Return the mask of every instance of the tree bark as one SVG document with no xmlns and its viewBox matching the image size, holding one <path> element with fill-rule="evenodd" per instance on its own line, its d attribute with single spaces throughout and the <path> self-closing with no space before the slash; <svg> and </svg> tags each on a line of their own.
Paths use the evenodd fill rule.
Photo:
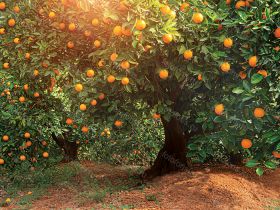
<svg viewBox="0 0 280 210">
<path fill-rule="evenodd" d="M 143 179 L 151 179 L 157 176 L 163 175 L 173 171 L 182 171 L 191 168 L 191 162 L 187 159 L 186 154 L 186 145 L 187 141 L 190 137 L 189 135 L 185 135 L 183 129 L 179 120 L 173 117 L 169 122 L 163 119 L 162 120 L 165 136 L 165 142 L 164 146 L 160 151 L 152 167 L 146 171 L 143 175 Z"/>
<path fill-rule="evenodd" d="M 52 137 L 55 142 L 56 142 L 59 147 L 63 149 L 64 153 L 64 156 L 62 162 L 69 162 L 73 161 L 78 160 L 78 144 L 77 146 L 76 142 L 71 142 L 66 140 L 65 135 L 63 136 L 57 136 L 54 134 L 52 134 Z"/>
</svg>

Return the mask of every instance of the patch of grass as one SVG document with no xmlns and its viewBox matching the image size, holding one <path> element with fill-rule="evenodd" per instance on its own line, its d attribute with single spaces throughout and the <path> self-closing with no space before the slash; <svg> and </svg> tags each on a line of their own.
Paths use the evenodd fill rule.
<svg viewBox="0 0 280 210">
<path fill-rule="evenodd" d="M 159 202 L 155 194 L 151 194 L 149 195 L 145 195 L 145 199 L 148 201 L 154 201 L 158 206 L 159 204 Z"/>
</svg>

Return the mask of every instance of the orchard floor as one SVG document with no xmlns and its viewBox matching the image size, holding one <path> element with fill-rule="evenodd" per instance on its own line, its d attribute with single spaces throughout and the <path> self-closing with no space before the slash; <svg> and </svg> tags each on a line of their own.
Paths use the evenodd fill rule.
<svg viewBox="0 0 280 210">
<path fill-rule="evenodd" d="M 64 179 L 62 173 L 57 173 L 56 181 L 51 185 L 36 192 L 39 188 L 24 190 L 17 192 L 18 197 L 15 196 L 9 206 L 1 209 L 32 209 L 36 210 L 53 209 L 160 209 L 169 210 L 198 209 L 233 210 L 250 209 L 254 210 L 261 209 L 280 209 L 280 170 L 272 172 L 267 172 L 263 177 L 259 177 L 249 169 L 225 166 L 207 166 L 195 169 L 191 172 L 181 172 L 160 177 L 144 185 L 132 175 L 140 171 L 135 167 L 117 167 L 105 164 L 97 164 L 90 162 L 84 162 L 59 165 L 59 168 L 67 168 L 67 170 L 63 169 L 64 173 L 68 171 L 73 167 L 75 168 L 67 179 Z M 32 192 L 32 195 L 27 195 L 28 190 Z M 34 197 L 28 200 L 28 196 Z"/>
</svg>

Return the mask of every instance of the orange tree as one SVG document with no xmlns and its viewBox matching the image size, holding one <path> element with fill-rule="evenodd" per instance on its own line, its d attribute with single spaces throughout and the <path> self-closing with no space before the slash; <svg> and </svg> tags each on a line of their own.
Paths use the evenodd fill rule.
<svg viewBox="0 0 280 210">
<path fill-rule="evenodd" d="M 151 168 L 146 174 L 152 176 L 189 167 L 188 157 L 202 161 L 214 154 L 217 146 L 228 153 L 230 159 L 248 159 L 247 165 L 253 167 L 263 163 L 270 168 L 277 167 L 273 157 L 279 158 L 279 127 L 277 123 L 279 112 L 279 93 L 277 63 L 279 59 L 279 5 L 272 1 L 203 1 L 193 0 L 186 2 L 149 0 L 151 1 L 117 1 L 87 0 L 38 1 L 27 1 L 15 2 L 10 5 L 1 4 L 5 16 L 1 29 L 4 40 L 1 47 L 2 59 L 2 72 L 6 72 L 19 80 L 21 84 L 30 84 L 33 95 L 36 99 L 35 91 L 39 91 L 40 101 L 55 107 L 62 104 L 61 112 L 71 113 L 63 119 L 68 128 L 59 135 L 52 133 L 52 138 L 75 159 L 77 149 L 76 142 L 69 141 L 74 130 L 87 138 L 92 138 L 100 135 L 100 124 L 116 132 L 128 130 L 130 122 L 124 116 L 135 111 L 135 103 L 146 103 L 156 119 L 161 119 L 165 133 L 165 143 Z M 60 89 L 67 102 L 56 102 L 53 89 Z M 262 167 L 257 167 L 257 173 L 262 174 Z M 18 5 L 22 10 L 15 9 L 14 5 Z M 101 135 L 105 135 L 110 131 L 106 130 Z M 18 103 L 24 103 L 22 97 Z M 79 122 L 80 128 L 74 123 Z M 41 110 L 47 109 L 41 106 Z"/>
</svg>

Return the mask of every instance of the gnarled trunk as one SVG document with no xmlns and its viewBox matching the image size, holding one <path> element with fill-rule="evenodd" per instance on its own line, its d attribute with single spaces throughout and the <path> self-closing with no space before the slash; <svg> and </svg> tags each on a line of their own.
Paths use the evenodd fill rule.
<svg viewBox="0 0 280 210">
<path fill-rule="evenodd" d="M 59 147 L 63 149 L 64 153 L 64 157 L 62 161 L 63 162 L 69 162 L 73 161 L 78 160 L 78 145 L 74 142 L 67 141 L 65 138 L 65 136 L 58 136 L 58 137 L 54 134 L 52 134 L 52 136 L 53 140 L 57 143 Z"/>
<path fill-rule="evenodd" d="M 162 122 L 164 127 L 165 137 L 165 142 L 164 146 L 160 151 L 152 167 L 144 173 L 143 178 L 150 179 L 156 176 L 164 175 L 165 174 L 174 171 L 186 170 L 191 166 L 190 162 L 186 156 L 186 145 L 187 141 L 190 137 L 187 135 L 185 135 L 181 124 L 179 120 L 173 117 L 169 122 L 163 119 L 162 118 Z"/>
</svg>

